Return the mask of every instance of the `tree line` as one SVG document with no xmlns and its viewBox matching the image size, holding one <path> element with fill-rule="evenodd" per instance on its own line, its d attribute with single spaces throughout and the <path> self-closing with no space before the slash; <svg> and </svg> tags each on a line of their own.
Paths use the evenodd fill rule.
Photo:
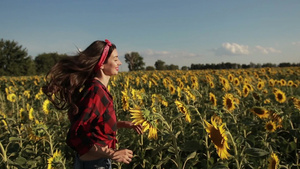
<svg viewBox="0 0 300 169">
<path fill-rule="evenodd" d="M 65 54 L 51 53 L 44 53 L 40 54 L 33 58 L 28 55 L 26 47 L 25 49 L 15 41 L 0 39 L 0 76 L 14 76 L 39 75 L 46 74 L 50 69 L 56 62 L 64 57 L 69 57 Z M 137 52 L 125 53 L 125 61 L 128 65 L 129 71 L 148 70 L 179 70 L 179 66 L 173 64 L 169 65 L 161 60 L 157 60 L 153 66 L 149 66 L 145 67 L 145 63 L 142 56 Z M 250 63 L 249 65 L 232 63 L 226 62 L 228 63 L 212 64 L 193 64 L 189 67 L 185 66 L 181 67 L 181 70 L 188 70 L 211 69 L 227 69 L 248 68 L 271 67 L 281 67 L 300 66 L 300 63 L 295 64 L 285 63 L 281 63 L 278 65 L 269 63 L 263 64 L 258 64 Z"/>
</svg>

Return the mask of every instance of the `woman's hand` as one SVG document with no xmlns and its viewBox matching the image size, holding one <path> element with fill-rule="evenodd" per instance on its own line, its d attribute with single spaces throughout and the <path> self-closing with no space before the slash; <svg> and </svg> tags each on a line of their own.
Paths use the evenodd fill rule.
<svg viewBox="0 0 300 169">
<path fill-rule="evenodd" d="M 123 150 L 119 150 L 114 153 L 111 159 L 117 162 L 120 162 L 128 164 L 132 161 L 133 156 L 133 152 L 131 150 L 125 149 L 121 149 Z"/>
<path fill-rule="evenodd" d="M 143 134 L 142 127 L 142 125 L 134 125 L 132 122 L 128 121 L 119 121 L 117 124 L 118 128 L 129 128 L 133 129 L 139 134 Z"/>
</svg>

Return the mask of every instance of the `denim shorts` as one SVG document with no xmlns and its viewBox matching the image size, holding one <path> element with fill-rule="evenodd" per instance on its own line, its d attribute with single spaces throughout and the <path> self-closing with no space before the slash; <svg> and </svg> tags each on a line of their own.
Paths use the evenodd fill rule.
<svg viewBox="0 0 300 169">
<path fill-rule="evenodd" d="M 83 161 L 79 159 L 78 155 L 77 154 L 75 158 L 74 169 L 112 169 L 112 167 L 111 160 L 109 159 L 103 158 L 96 160 L 87 161 Z"/>
</svg>

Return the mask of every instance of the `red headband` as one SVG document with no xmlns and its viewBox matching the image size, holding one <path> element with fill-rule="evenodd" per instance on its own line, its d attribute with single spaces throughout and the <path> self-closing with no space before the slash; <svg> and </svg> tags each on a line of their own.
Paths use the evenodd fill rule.
<svg viewBox="0 0 300 169">
<path fill-rule="evenodd" d="M 103 64 L 107 57 L 109 50 L 110 46 L 112 46 L 111 42 L 109 40 L 105 39 L 106 44 L 103 50 L 103 52 L 100 59 L 98 63 L 95 67 L 95 72 L 98 71 Z"/>
</svg>

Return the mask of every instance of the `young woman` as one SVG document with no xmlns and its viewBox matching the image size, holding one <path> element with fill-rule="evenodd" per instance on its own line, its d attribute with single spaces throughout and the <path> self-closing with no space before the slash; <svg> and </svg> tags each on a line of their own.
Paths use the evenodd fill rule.
<svg viewBox="0 0 300 169">
<path fill-rule="evenodd" d="M 113 105 L 113 99 L 107 88 L 111 76 L 118 74 L 119 66 L 122 64 L 118 57 L 116 46 L 106 39 L 105 41 L 95 41 L 83 51 L 78 53 L 78 55 L 64 58 L 54 65 L 47 75 L 47 84 L 43 87 L 43 91 L 58 109 L 68 109 L 68 114 L 71 124 L 67 137 L 67 143 L 71 148 L 75 150 L 77 154 L 75 158 L 75 168 L 111 168 L 111 160 L 128 164 L 131 160 L 133 156 L 133 152 L 127 149 L 115 150 L 116 142 L 116 130 L 119 128 L 133 128 L 137 133 L 142 134 L 142 129 L 141 124 L 137 126 L 128 121 L 117 121 L 115 111 Z"/>
</svg>

